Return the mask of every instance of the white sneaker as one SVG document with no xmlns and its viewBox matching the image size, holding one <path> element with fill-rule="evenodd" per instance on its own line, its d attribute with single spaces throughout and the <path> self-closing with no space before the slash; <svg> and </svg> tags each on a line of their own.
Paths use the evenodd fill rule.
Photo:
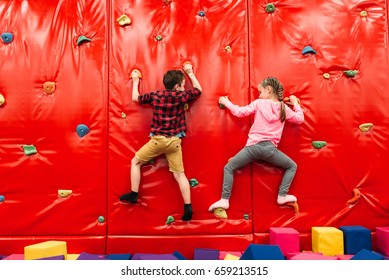
<svg viewBox="0 0 389 280">
<path fill-rule="evenodd" d="M 278 204 L 280 205 L 290 202 L 296 202 L 297 200 L 297 198 L 295 196 L 291 195 L 287 195 L 285 196 L 278 196 L 277 201 Z"/>
<path fill-rule="evenodd" d="M 209 207 L 208 211 L 212 212 L 213 210 L 217 208 L 221 208 L 227 210 L 229 207 L 229 201 L 230 200 L 221 198 L 220 200 L 214 203 Z"/>
</svg>

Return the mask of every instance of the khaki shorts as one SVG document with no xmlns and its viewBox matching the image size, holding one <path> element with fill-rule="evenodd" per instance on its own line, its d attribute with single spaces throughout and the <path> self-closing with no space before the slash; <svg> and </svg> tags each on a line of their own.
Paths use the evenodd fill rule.
<svg viewBox="0 0 389 280">
<path fill-rule="evenodd" d="M 182 155 L 181 143 L 181 139 L 179 137 L 171 136 L 166 137 L 166 136 L 157 135 L 155 136 L 151 136 L 151 139 L 139 150 L 135 154 L 136 158 L 142 163 L 146 163 L 158 156 L 164 154 L 169 164 L 169 170 L 172 172 L 183 172 L 184 170 Z"/>
</svg>

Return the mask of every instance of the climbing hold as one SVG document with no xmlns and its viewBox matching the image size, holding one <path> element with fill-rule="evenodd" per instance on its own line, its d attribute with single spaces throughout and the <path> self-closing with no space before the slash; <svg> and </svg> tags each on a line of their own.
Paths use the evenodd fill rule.
<svg viewBox="0 0 389 280">
<path fill-rule="evenodd" d="M 120 16 L 117 20 L 117 21 L 120 26 L 124 26 L 132 24 L 131 23 L 131 19 L 126 15 L 124 14 Z"/>
<path fill-rule="evenodd" d="M 373 124 L 371 123 L 363 123 L 365 124 L 361 124 L 359 127 L 359 129 L 363 132 L 368 132 L 373 126 Z"/>
<path fill-rule="evenodd" d="M 274 4 L 270 3 L 267 4 L 265 9 L 267 13 L 273 13 L 275 11 L 275 7 Z"/>
<path fill-rule="evenodd" d="M 70 196 L 72 194 L 72 190 L 58 190 L 58 195 L 63 198 Z"/>
<path fill-rule="evenodd" d="M 56 87 L 55 83 L 53 82 L 45 82 L 43 85 L 43 92 L 47 94 L 51 94 L 55 91 Z"/>
<path fill-rule="evenodd" d="M 245 220 L 249 220 L 249 214 L 243 214 L 243 216 Z"/>
<path fill-rule="evenodd" d="M 83 43 L 87 42 L 91 42 L 91 39 L 83 35 L 82 35 L 80 36 L 79 36 L 77 40 L 77 44 L 78 46 L 82 44 Z"/>
<path fill-rule="evenodd" d="M 35 146 L 33 145 L 23 145 L 24 154 L 27 155 L 32 155 L 37 153 L 37 150 Z"/>
<path fill-rule="evenodd" d="M 354 188 L 353 191 L 353 198 L 352 198 L 346 202 L 348 203 L 346 204 L 354 204 L 359 200 L 360 196 L 361 195 L 359 190 L 356 188 Z"/>
<path fill-rule="evenodd" d="M 166 6 L 171 4 L 172 2 L 172 0 L 163 0 L 164 5 L 166 5 Z"/>
<path fill-rule="evenodd" d="M 136 76 L 140 78 L 141 79 L 143 77 L 141 71 L 138 69 L 133 69 L 131 73 L 131 78 L 134 76 Z"/>
<path fill-rule="evenodd" d="M 298 202 L 288 202 L 284 204 L 286 205 L 293 208 L 295 213 L 298 213 L 299 211 L 299 207 L 297 203 Z"/>
<path fill-rule="evenodd" d="M 323 76 L 325 79 L 329 79 L 330 78 L 330 74 L 328 73 L 324 73 Z"/>
<path fill-rule="evenodd" d="M 149 160 L 146 164 L 154 164 L 155 160 L 154 162 L 154 159 Z"/>
<path fill-rule="evenodd" d="M 190 187 L 194 187 L 198 185 L 200 183 L 194 178 L 193 178 L 189 180 L 190 185 L 192 186 Z"/>
<path fill-rule="evenodd" d="M 367 17 L 368 13 L 367 15 L 367 12 L 364 10 L 360 12 L 360 16 L 363 17 Z"/>
<path fill-rule="evenodd" d="M 98 218 L 98 222 L 101 223 L 103 223 L 105 220 L 104 216 L 99 216 Z"/>
<path fill-rule="evenodd" d="M 4 103 L 5 105 L 5 98 L 1 93 L 0 96 L 0 105 L 1 107 Z"/>
<path fill-rule="evenodd" d="M 126 118 L 127 115 L 123 112 L 122 111 L 121 116 L 123 119 Z"/>
<path fill-rule="evenodd" d="M 163 36 L 161 35 L 157 35 L 155 38 L 156 41 L 162 41 L 163 40 Z"/>
<path fill-rule="evenodd" d="M 78 125 L 76 128 L 76 132 L 79 137 L 83 137 L 84 136 L 88 133 L 89 133 L 89 129 L 86 125 L 82 124 Z"/>
<path fill-rule="evenodd" d="M 228 217 L 225 209 L 221 208 L 215 208 L 213 211 L 214 214 L 218 217 L 222 219 L 227 219 L 227 217 Z"/>
<path fill-rule="evenodd" d="M 359 72 L 356 70 L 345 70 L 347 71 L 343 71 L 346 76 L 349 77 L 353 77 Z"/>
<path fill-rule="evenodd" d="M 320 149 L 326 146 L 327 144 L 327 142 L 325 141 L 312 141 L 312 146 L 316 149 Z"/>
<path fill-rule="evenodd" d="M 183 64 L 182 63 L 184 70 L 188 64 L 188 67 L 192 66 L 193 67 L 192 63 L 190 62 L 192 61 L 184 61 Z"/>
<path fill-rule="evenodd" d="M 304 55 L 308 53 L 315 54 L 316 54 L 316 51 L 310 46 L 305 46 L 302 51 L 302 55 Z"/>
<path fill-rule="evenodd" d="M 219 106 L 221 109 L 225 109 L 226 107 L 226 106 L 220 103 L 219 102 Z"/>
<path fill-rule="evenodd" d="M 12 42 L 13 40 L 13 34 L 9 32 L 5 32 L 1 34 L 1 40 L 4 42 L 2 43 L 8 44 Z"/>
<path fill-rule="evenodd" d="M 4 202 L 5 198 L 3 195 L 0 195 L 0 202 Z"/>
<path fill-rule="evenodd" d="M 174 222 L 175 220 L 173 216 L 168 216 L 166 222 L 167 226 L 168 225 Z"/>
<path fill-rule="evenodd" d="M 198 14 L 200 17 L 203 17 L 207 14 L 203 11 L 199 11 Z"/>
<path fill-rule="evenodd" d="M 226 52 L 231 53 L 232 53 L 232 49 L 231 46 L 228 45 L 224 48 Z"/>
<path fill-rule="evenodd" d="M 184 106 L 183 110 L 184 108 L 184 112 L 185 111 L 189 109 L 189 107 L 188 103 L 185 103 Z"/>
</svg>

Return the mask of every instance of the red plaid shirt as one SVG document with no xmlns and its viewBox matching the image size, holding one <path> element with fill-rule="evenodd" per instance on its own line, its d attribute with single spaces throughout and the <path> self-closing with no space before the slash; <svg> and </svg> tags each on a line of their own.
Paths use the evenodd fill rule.
<svg viewBox="0 0 389 280">
<path fill-rule="evenodd" d="M 186 124 L 184 108 L 185 103 L 193 101 L 201 95 L 201 91 L 195 88 L 191 90 L 179 91 L 165 90 L 142 94 L 140 94 L 138 98 L 139 104 L 150 104 L 153 108 L 153 115 L 150 132 L 155 135 L 173 136 L 186 131 Z"/>
</svg>

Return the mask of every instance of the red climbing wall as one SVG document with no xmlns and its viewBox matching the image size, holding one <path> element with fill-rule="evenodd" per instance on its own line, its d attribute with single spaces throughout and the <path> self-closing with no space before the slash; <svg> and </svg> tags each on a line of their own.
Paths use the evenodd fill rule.
<svg viewBox="0 0 389 280">
<path fill-rule="evenodd" d="M 376 226 L 389 226 L 389 194 L 385 184 L 388 161 L 388 97 L 387 3 L 383 1 L 274 1 L 275 12 L 266 12 L 267 1 L 242 0 L 220 1 L 176 1 L 166 4 L 162 0 L 58 1 L 0 1 L 0 58 L 0 93 L 6 101 L 0 108 L 0 195 L 4 200 L 0 205 L 0 255 L 23 252 L 23 248 L 40 240 L 66 240 L 69 252 L 111 253 L 140 252 L 163 253 L 178 250 L 189 258 L 193 257 L 193 249 L 198 247 L 225 250 L 243 250 L 250 242 L 267 243 L 270 226 L 291 226 L 302 234 L 301 250 L 311 250 L 310 231 L 312 226 L 363 225 L 374 231 Z M 244 146 L 251 123 L 251 118 L 238 119 L 217 105 L 218 96 L 227 95 L 235 104 L 244 105 L 257 98 L 256 85 L 268 75 L 275 75 L 284 83 L 286 95 L 294 94 L 301 99 L 306 121 L 301 125 L 287 125 L 279 147 L 298 163 L 298 171 L 290 191 L 299 198 L 300 214 L 276 205 L 277 189 L 282 175 L 281 170 L 258 162 L 237 172 L 227 220 L 220 220 L 207 211 L 210 204 L 220 198 L 223 168 L 228 159 Z M 187 178 L 196 178 L 200 184 L 192 189 L 192 201 L 195 213 L 191 222 L 182 222 L 183 202 L 177 185 L 163 156 L 142 168 L 141 204 L 131 206 L 120 203 L 117 198 L 130 188 L 130 161 L 134 154 L 148 139 L 151 110 L 131 101 L 130 71 L 138 67 L 143 73 L 140 89 L 144 92 L 162 88 L 162 74 L 169 69 L 179 69 L 185 60 L 192 61 L 196 75 L 203 88 L 203 95 L 187 109 L 188 136 L 183 140 L 184 161 Z M 355 205 L 346 205 L 356 187 L 362 194 Z M 34 145 L 37 154 L 24 155 L 23 145 Z M 126 14 L 133 22 L 123 27 L 116 20 Z M 55 82 L 55 92 L 45 93 L 44 82 Z M 89 133 L 78 137 L 77 128 L 81 124 L 87 125 Z M 358 126 L 364 123 L 373 123 L 373 129 L 363 133 Z M 313 148 L 312 141 L 326 141 L 327 145 L 320 149 Z M 57 190 L 73 190 L 69 197 L 58 197 Z M 304 46 L 311 46 L 317 53 L 301 54 Z M 345 70 L 358 70 L 356 77 L 346 77 Z M 170 214 L 177 220 L 169 226 L 164 223 Z M 77 42 L 81 34 L 91 41 Z"/>
</svg>

